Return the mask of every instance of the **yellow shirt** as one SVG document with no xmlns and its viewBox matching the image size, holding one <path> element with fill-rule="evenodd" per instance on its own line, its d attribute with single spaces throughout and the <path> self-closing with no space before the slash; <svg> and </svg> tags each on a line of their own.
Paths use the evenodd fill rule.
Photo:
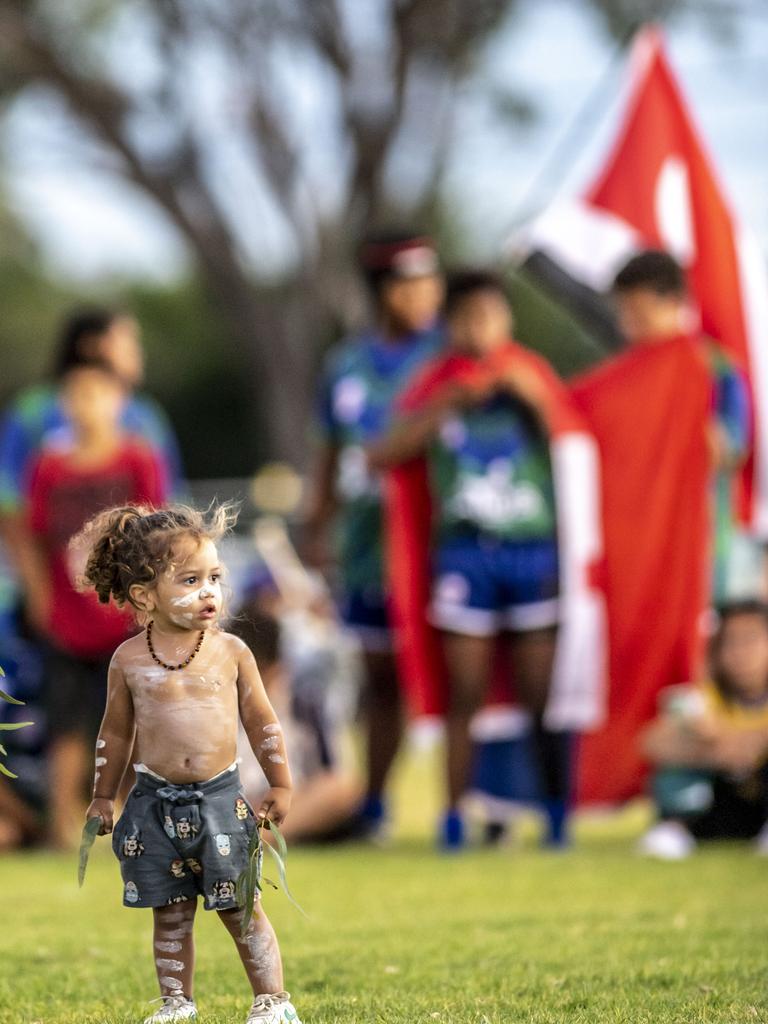
<svg viewBox="0 0 768 1024">
<path fill-rule="evenodd" d="M 761 729 L 768 729 L 768 696 L 762 703 L 753 705 L 736 702 L 723 696 L 716 684 L 710 680 L 693 688 L 701 694 L 705 711 L 709 715 L 718 721 L 740 730 Z"/>
</svg>

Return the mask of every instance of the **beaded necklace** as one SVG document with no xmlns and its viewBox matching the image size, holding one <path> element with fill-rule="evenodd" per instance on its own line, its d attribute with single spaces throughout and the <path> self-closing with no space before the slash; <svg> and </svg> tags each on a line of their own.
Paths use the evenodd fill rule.
<svg viewBox="0 0 768 1024">
<path fill-rule="evenodd" d="M 146 629 L 146 635 L 148 650 L 153 660 L 162 667 L 170 671 L 174 671 L 183 669 L 190 664 L 201 648 L 205 635 L 205 630 L 201 631 L 200 636 L 195 647 L 185 661 L 175 665 L 167 664 L 158 657 L 154 649 L 152 641 L 152 633 L 153 621 L 149 620 Z"/>
</svg>

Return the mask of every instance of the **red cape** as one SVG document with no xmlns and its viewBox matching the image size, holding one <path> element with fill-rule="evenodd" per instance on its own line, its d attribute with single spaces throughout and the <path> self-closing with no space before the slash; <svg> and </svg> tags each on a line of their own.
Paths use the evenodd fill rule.
<svg viewBox="0 0 768 1024">
<path fill-rule="evenodd" d="M 603 602 L 595 583 L 595 568 L 602 556 L 599 517 L 597 451 L 563 384 L 545 360 L 512 341 L 482 361 L 448 353 L 428 364 L 400 401 L 403 411 L 415 411 L 435 401 L 443 390 L 459 383 L 472 385 L 497 382 L 513 366 L 523 364 L 539 381 L 550 429 L 553 468 L 558 508 L 558 530 L 561 561 L 561 619 L 552 695 L 546 712 L 549 725 L 555 728 L 586 728 L 601 718 L 605 672 Z M 447 691 L 438 636 L 425 617 L 430 595 L 430 544 L 432 524 L 432 505 L 425 458 L 417 458 L 387 473 L 385 519 L 389 575 L 400 672 L 412 716 L 441 716 L 446 708 Z M 490 704 L 509 704 L 513 699 L 510 674 L 501 662 L 488 699 Z"/>
<path fill-rule="evenodd" d="M 608 611 L 610 653 L 608 719 L 599 731 L 583 738 L 579 766 L 578 797 L 585 802 L 619 801 L 638 793 L 644 770 L 637 742 L 639 728 L 656 713 L 657 695 L 662 687 L 693 679 L 703 653 L 702 617 L 710 594 L 711 527 L 710 512 L 711 457 L 705 431 L 712 414 L 713 379 L 701 341 L 682 336 L 662 342 L 637 345 L 572 383 L 572 394 L 600 449 L 605 555 L 605 588 Z"/>
</svg>

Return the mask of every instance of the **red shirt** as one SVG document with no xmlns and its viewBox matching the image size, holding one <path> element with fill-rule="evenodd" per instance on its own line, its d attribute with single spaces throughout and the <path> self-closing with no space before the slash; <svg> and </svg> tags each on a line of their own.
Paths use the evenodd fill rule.
<svg viewBox="0 0 768 1024">
<path fill-rule="evenodd" d="M 49 449 L 42 452 L 32 468 L 28 486 L 28 524 L 43 545 L 48 557 L 52 587 L 52 608 L 48 631 L 53 642 L 64 651 L 78 657 L 97 658 L 110 654 L 134 628 L 134 619 L 129 610 L 120 610 L 113 603 L 101 604 L 93 591 L 79 593 L 72 583 L 67 558 L 69 541 L 92 516 L 109 507 L 133 503 L 162 504 L 167 498 L 162 470 L 151 451 L 137 440 L 126 440 L 110 459 L 100 465 L 86 468 L 75 464 L 69 451 Z"/>
</svg>

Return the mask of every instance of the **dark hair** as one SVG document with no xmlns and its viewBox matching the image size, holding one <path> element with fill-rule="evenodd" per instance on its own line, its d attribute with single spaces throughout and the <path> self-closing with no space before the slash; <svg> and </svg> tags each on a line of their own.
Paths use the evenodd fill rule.
<svg viewBox="0 0 768 1024">
<path fill-rule="evenodd" d="M 745 598 L 728 602 L 718 607 L 716 614 L 717 627 L 711 639 L 710 648 L 710 657 L 713 679 L 719 690 L 726 698 L 730 697 L 732 688 L 729 681 L 717 664 L 717 658 L 725 627 L 729 621 L 742 616 L 754 616 L 760 618 L 768 632 L 768 603 L 757 598 Z"/>
<path fill-rule="evenodd" d="M 98 357 L 86 358 L 70 364 L 64 368 L 59 375 L 57 380 L 59 385 L 65 383 L 69 377 L 83 370 L 96 369 L 124 389 L 126 385 L 122 377 L 118 374 L 113 366 L 108 360 Z"/>
<path fill-rule="evenodd" d="M 394 264 L 397 254 L 408 248 L 420 246 L 433 249 L 434 244 L 427 234 L 414 229 L 408 230 L 395 228 L 369 234 L 364 238 L 359 247 L 358 254 L 359 264 L 367 284 L 375 300 L 379 299 L 383 287 L 388 280 L 398 276 Z"/>
<path fill-rule="evenodd" d="M 115 321 L 125 314 L 118 311 L 99 307 L 84 307 L 73 311 L 66 317 L 60 329 L 55 349 L 52 368 L 54 379 L 60 379 L 71 367 L 87 362 L 93 361 L 94 353 L 88 351 L 87 343 L 97 339 L 109 330 Z"/>
<path fill-rule="evenodd" d="M 206 539 L 217 541 L 234 525 L 237 513 L 235 506 L 226 504 L 213 508 L 206 514 L 188 506 L 176 505 L 161 509 L 132 505 L 108 509 L 94 516 L 70 543 L 77 550 L 87 549 L 88 556 L 84 573 L 78 582 L 81 589 L 94 589 L 101 603 L 107 604 L 112 598 L 119 607 L 132 602 L 129 589 L 136 584 L 152 585 L 172 564 L 174 543 L 181 537 L 191 537 L 199 542 Z"/>
<path fill-rule="evenodd" d="M 650 249 L 639 253 L 630 259 L 614 277 L 613 290 L 620 293 L 642 288 L 650 290 L 660 296 L 675 295 L 684 295 L 686 291 L 685 275 L 679 263 L 666 251 Z"/>
<path fill-rule="evenodd" d="M 506 290 L 501 276 L 493 271 L 485 269 L 462 269 L 449 275 L 447 283 L 444 310 L 446 316 L 450 316 L 457 306 L 468 297 L 480 292 L 495 292 L 506 299 Z"/>
</svg>

